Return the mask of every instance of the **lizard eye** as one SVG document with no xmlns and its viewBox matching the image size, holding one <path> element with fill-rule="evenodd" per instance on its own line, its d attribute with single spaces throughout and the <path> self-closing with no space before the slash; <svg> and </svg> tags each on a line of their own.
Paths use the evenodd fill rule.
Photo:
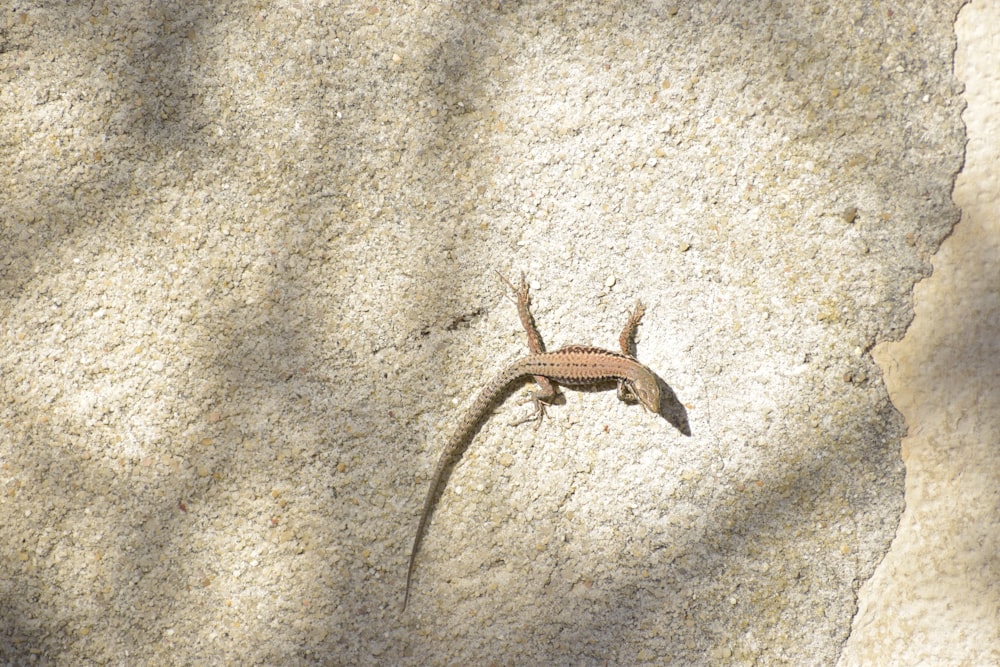
<svg viewBox="0 0 1000 667">
<path fill-rule="evenodd" d="M 633 386 L 633 388 L 641 403 L 645 407 L 650 411 L 655 413 L 659 411 L 660 404 L 659 390 L 658 386 L 654 385 L 650 386 L 642 385 Z"/>
</svg>

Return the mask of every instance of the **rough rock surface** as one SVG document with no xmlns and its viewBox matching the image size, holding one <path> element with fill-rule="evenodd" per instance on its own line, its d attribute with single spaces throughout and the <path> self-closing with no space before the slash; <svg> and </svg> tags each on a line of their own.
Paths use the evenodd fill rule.
<svg viewBox="0 0 1000 667">
<path fill-rule="evenodd" d="M 859 590 L 886 553 L 903 512 L 902 418 L 890 403 L 871 347 L 902 336 L 913 315 L 912 288 L 959 217 L 949 195 L 964 149 L 962 88 L 951 71 L 957 1 L 932 3 L 557 3 L 15 2 L 0 18 L 0 598 L 0 660 L 17 664 L 835 664 L 851 631 Z M 577 342 L 611 346 L 634 299 L 648 303 L 638 355 L 670 384 L 689 414 L 691 437 L 607 392 L 570 392 L 539 431 L 507 426 L 520 413 L 512 400 L 484 427 L 451 477 L 421 553 L 410 610 L 399 616 L 407 553 L 428 477 L 446 433 L 486 379 L 524 352 L 523 335 L 493 271 L 527 272 L 535 288 L 537 319 L 550 347 Z"/>
</svg>

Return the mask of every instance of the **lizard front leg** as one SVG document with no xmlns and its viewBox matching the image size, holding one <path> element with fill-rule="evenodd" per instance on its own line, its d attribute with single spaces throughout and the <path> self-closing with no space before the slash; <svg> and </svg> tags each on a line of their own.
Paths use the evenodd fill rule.
<svg viewBox="0 0 1000 667">
<path fill-rule="evenodd" d="M 622 353 L 631 358 L 636 358 L 635 341 L 635 332 L 645 312 L 645 306 L 641 301 L 637 301 L 619 337 L 619 341 Z M 617 393 L 619 400 L 626 402 L 634 402 L 638 400 L 629 382 L 619 379 L 617 383 Z"/>
</svg>

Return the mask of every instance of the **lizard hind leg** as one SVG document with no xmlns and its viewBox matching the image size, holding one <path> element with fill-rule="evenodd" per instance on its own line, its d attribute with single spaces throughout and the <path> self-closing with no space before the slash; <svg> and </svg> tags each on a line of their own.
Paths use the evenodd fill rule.
<svg viewBox="0 0 1000 667">
<path fill-rule="evenodd" d="M 530 415 L 511 424 L 513 426 L 518 426 L 525 423 L 535 421 L 534 427 L 537 431 L 546 415 L 546 408 L 554 402 L 559 397 L 559 393 L 549 379 L 543 376 L 537 376 L 533 379 L 538 383 L 539 389 L 531 393 L 521 404 L 532 403 L 534 408 Z"/>
<path fill-rule="evenodd" d="M 527 334 L 527 345 L 531 354 L 543 354 L 545 350 L 545 345 L 530 310 L 531 299 L 529 286 L 525 274 L 521 274 L 520 282 L 516 285 L 498 271 L 498 275 L 514 294 L 513 300 L 516 304 L 520 320 Z M 559 393 L 552 382 L 546 376 L 532 376 L 539 389 L 524 402 L 533 402 L 535 409 L 531 415 L 512 424 L 514 426 L 533 421 L 537 430 L 546 415 L 545 407 L 553 403 L 558 397 Z"/>
<path fill-rule="evenodd" d="M 545 352 L 545 345 L 530 310 L 531 298 L 526 276 L 522 273 L 519 284 L 515 286 L 508 278 L 498 272 L 499 278 L 510 288 L 514 295 L 514 301 L 517 307 L 519 317 L 527 335 L 529 351 L 533 354 L 540 354 Z"/>
</svg>

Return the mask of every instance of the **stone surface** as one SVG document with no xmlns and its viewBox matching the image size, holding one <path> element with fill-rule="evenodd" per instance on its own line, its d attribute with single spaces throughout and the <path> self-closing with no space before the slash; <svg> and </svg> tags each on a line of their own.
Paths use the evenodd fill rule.
<svg viewBox="0 0 1000 667">
<path fill-rule="evenodd" d="M 962 209 L 962 219 L 934 259 L 934 275 L 916 287 L 916 318 L 902 342 L 879 346 L 874 355 L 886 372 L 891 398 L 907 419 L 909 431 L 902 450 L 907 470 L 906 509 L 891 550 L 861 594 L 861 607 L 841 665 L 887 664 L 930 665 L 1000 665 L 1000 558 L 997 547 L 1000 528 L 1000 384 L 1000 285 L 996 266 L 1000 251 L 1000 187 L 996 167 L 1000 159 L 1000 8 L 996 3 L 974 2 L 964 7 L 957 21 L 956 75 L 965 83 L 968 106 L 963 115 L 969 138 L 964 168 L 957 181 L 953 198 Z"/>
<path fill-rule="evenodd" d="M 951 543 L 948 534 L 984 545 L 989 527 L 956 532 L 969 517 L 950 485 L 934 483 L 935 538 L 906 542 L 909 518 L 858 612 L 857 595 L 893 542 L 904 506 L 903 419 L 890 402 L 871 347 L 902 336 L 913 315 L 912 288 L 959 217 L 949 195 L 964 147 L 962 86 L 951 72 L 958 2 L 869 4 L 469 3 L 107 3 L 16 4 L 0 18 L 0 587 L 0 662 L 17 664 L 826 664 L 894 655 L 905 635 L 882 632 L 880 609 L 949 609 L 966 633 L 979 611 L 996 609 L 993 585 L 972 585 L 995 561 Z M 648 303 L 638 355 L 669 382 L 689 415 L 692 437 L 606 392 L 570 392 L 539 431 L 507 426 L 521 413 L 512 400 L 484 427 L 449 481 L 421 553 L 410 610 L 399 616 L 406 560 L 426 482 L 446 434 L 487 378 L 524 352 L 523 335 L 494 271 L 530 275 L 540 327 L 551 347 L 577 342 L 612 346 L 634 299 Z M 939 573 L 952 562 L 970 597 L 956 601 L 908 576 L 930 543 Z M 987 642 L 944 629 L 924 656 L 990 656 Z M 948 457 L 908 471 L 912 509 L 922 497 L 917 475 L 954 462 Z M 956 432 L 981 433 L 970 407 L 943 421 Z M 981 496 L 987 502 L 988 457 L 973 458 Z M 957 316 L 981 333 L 996 321 Z M 997 190 L 977 176 L 984 207 Z M 968 359 L 993 348 L 983 332 Z"/>
</svg>

